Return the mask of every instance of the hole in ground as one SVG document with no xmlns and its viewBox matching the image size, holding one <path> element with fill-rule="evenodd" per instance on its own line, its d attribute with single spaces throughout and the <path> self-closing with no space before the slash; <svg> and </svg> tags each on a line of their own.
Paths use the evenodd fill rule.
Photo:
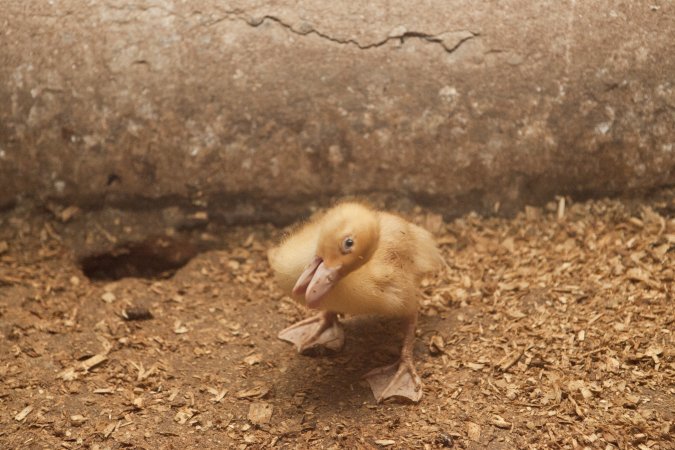
<svg viewBox="0 0 675 450">
<path fill-rule="evenodd" d="M 150 238 L 143 241 L 120 245 L 109 252 L 87 256 L 80 260 L 80 266 L 85 276 L 94 281 L 112 281 L 127 277 L 148 278 L 168 278 L 174 275 L 176 271 L 189 262 L 199 251 L 196 246 L 186 239 L 174 239 L 163 236 Z"/>
</svg>

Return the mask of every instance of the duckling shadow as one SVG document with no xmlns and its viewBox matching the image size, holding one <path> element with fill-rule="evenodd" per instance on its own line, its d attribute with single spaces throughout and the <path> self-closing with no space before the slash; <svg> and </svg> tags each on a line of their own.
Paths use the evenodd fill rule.
<svg viewBox="0 0 675 450">
<path fill-rule="evenodd" d="M 341 319 L 345 330 L 345 346 L 340 352 L 328 355 L 316 356 L 295 355 L 290 361 L 283 381 L 280 387 L 292 397 L 301 393 L 305 401 L 327 411 L 336 411 L 343 407 L 376 402 L 364 377 L 371 370 L 394 362 L 398 359 L 403 339 L 403 321 L 395 319 L 365 316 Z M 427 357 L 422 339 L 416 339 L 415 354 L 418 361 Z M 427 329 L 430 325 L 424 322 L 420 329 Z"/>
</svg>

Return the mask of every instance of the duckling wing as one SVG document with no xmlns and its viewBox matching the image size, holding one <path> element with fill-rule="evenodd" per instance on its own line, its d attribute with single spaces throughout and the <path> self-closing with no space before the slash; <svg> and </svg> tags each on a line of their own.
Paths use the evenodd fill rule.
<svg viewBox="0 0 675 450">
<path fill-rule="evenodd" d="M 411 240 L 413 248 L 411 249 L 413 264 L 415 268 L 415 272 L 421 275 L 439 270 L 442 266 L 442 257 L 432 234 L 427 230 L 416 225 L 408 223 L 411 236 Z"/>
<path fill-rule="evenodd" d="M 418 280 L 424 274 L 438 270 L 442 264 L 442 258 L 433 236 L 430 232 L 399 217 L 392 214 L 382 213 L 381 224 L 381 248 L 380 257 L 397 265 L 407 272 L 412 273 Z"/>
</svg>

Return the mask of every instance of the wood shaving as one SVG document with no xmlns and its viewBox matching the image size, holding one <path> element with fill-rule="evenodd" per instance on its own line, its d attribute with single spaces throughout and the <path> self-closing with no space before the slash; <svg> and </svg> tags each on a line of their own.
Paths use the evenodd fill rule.
<svg viewBox="0 0 675 450">
<path fill-rule="evenodd" d="M 256 425 L 267 424 L 271 419 L 273 410 L 273 406 L 266 402 L 252 402 L 249 408 L 248 416 L 248 420 L 252 423 Z"/>
<path fill-rule="evenodd" d="M 22 421 L 32 412 L 33 408 L 32 406 L 27 406 L 17 414 L 14 416 L 14 420 L 18 421 Z"/>
<path fill-rule="evenodd" d="M 104 362 L 108 359 L 107 356 L 101 354 L 97 354 L 86 360 L 81 363 L 81 367 L 84 371 L 88 371 L 93 368 Z"/>
</svg>

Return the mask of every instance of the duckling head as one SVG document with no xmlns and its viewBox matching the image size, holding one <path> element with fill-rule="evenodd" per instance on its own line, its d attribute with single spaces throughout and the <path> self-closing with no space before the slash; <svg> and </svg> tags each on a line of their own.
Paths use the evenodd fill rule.
<svg viewBox="0 0 675 450">
<path fill-rule="evenodd" d="M 378 245 L 379 239 L 379 221 L 377 213 L 360 204 L 352 203 L 340 205 L 327 213 L 320 232 L 315 256 L 298 279 L 293 289 L 295 296 L 304 294 L 306 305 L 311 308 L 318 308 L 321 300 L 331 288 L 349 273 L 358 269 L 370 259 Z"/>
</svg>

